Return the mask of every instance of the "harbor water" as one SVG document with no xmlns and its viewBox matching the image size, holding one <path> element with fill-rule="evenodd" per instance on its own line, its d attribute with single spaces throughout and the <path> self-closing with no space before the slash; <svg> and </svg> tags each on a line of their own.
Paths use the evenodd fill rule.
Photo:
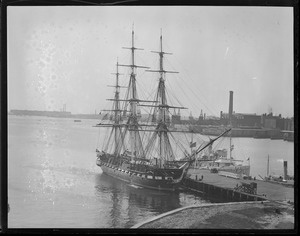
<svg viewBox="0 0 300 236">
<path fill-rule="evenodd" d="M 96 166 L 96 159 L 95 150 L 99 141 L 99 129 L 92 127 L 99 121 L 86 119 L 76 122 L 72 119 L 66 118 L 56 118 L 33 116 L 8 116 L 8 202 L 10 206 L 8 217 L 8 228 L 128 228 L 146 219 L 180 207 L 216 201 L 211 199 L 205 199 L 200 196 L 184 192 L 162 192 L 140 188 L 126 184 L 103 174 L 100 168 Z M 288 175 L 294 175 L 294 143 L 281 140 L 242 138 L 234 138 L 235 149 L 237 156 L 245 158 L 250 157 L 251 171 L 251 176 L 266 176 L 267 158 L 269 154 L 270 174 L 283 175 L 283 161 L 288 161 Z"/>
</svg>

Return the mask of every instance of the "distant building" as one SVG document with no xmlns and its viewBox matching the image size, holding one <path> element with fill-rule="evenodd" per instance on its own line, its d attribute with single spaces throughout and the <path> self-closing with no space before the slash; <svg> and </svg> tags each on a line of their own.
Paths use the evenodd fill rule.
<svg viewBox="0 0 300 236">
<path fill-rule="evenodd" d="M 264 128 L 276 129 L 283 130 L 293 130 L 293 120 L 289 119 L 282 118 L 281 114 L 277 115 L 279 116 L 274 116 L 272 112 L 268 113 L 270 114 L 266 114 L 266 113 L 262 115 L 262 123 Z M 289 129 L 286 129 L 287 128 Z"/>
<path fill-rule="evenodd" d="M 231 116 L 231 121 L 233 129 L 234 128 L 251 129 L 262 129 L 260 128 L 283 130 L 287 130 L 294 131 L 294 118 L 282 118 L 281 115 L 275 116 L 271 113 L 267 114 L 258 115 L 254 113 L 253 114 L 245 113 L 237 113 L 233 112 Z M 188 125 L 197 126 L 218 126 L 222 125 L 226 126 L 229 125 L 229 114 L 221 111 L 220 114 L 220 118 L 216 117 L 207 117 L 203 114 L 201 109 L 200 115 L 198 119 L 191 117 L 191 115 L 188 117 L 182 117 L 178 114 L 172 115 L 171 120 L 172 124 Z"/>
<path fill-rule="evenodd" d="M 205 113 L 200 115 L 198 119 L 191 116 L 191 115 L 188 117 L 182 117 L 179 115 L 178 114 L 172 115 L 171 120 L 172 124 L 189 125 L 220 125 L 220 119 L 217 117 L 206 117 L 206 115 Z"/>
<path fill-rule="evenodd" d="M 71 117 L 71 112 L 61 111 L 47 111 L 29 110 L 19 110 L 13 109 L 11 110 L 10 110 L 9 114 L 13 115 L 30 116 L 41 116 L 58 117 L 65 117 L 63 118 Z"/>
<path fill-rule="evenodd" d="M 176 115 L 172 115 L 171 118 L 171 122 L 174 124 L 180 124 L 181 122 L 181 118 L 180 114 L 174 114 Z"/>
<path fill-rule="evenodd" d="M 262 123 L 264 128 L 275 129 L 276 129 L 276 119 L 273 115 L 272 113 L 267 114 L 269 115 L 263 114 L 262 117 Z"/>
<path fill-rule="evenodd" d="M 276 124 L 276 128 L 282 130 L 284 130 L 284 127 L 285 119 L 281 117 L 281 114 L 279 114 L 278 118 L 277 116 Z"/>
<path fill-rule="evenodd" d="M 283 129 L 285 130 L 294 131 L 294 118 L 286 118 L 288 119 L 284 119 L 284 127 Z"/>
<path fill-rule="evenodd" d="M 246 127 L 261 128 L 262 125 L 261 120 L 261 116 L 259 115 L 253 114 L 249 114 L 237 113 L 233 112 L 232 115 L 231 120 L 232 118 L 232 126 L 235 127 L 239 127 L 241 128 Z M 223 113 L 221 110 L 220 115 L 220 123 L 223 125 L 228 125 L 229 123 L 229 114 L 227 113 Z"/>
</svg>

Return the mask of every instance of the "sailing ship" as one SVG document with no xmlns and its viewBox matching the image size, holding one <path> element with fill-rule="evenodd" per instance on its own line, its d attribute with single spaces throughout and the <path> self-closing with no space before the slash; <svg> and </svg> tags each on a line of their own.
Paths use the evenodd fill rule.
<svg viewBox="0 0 300 236">
<path fill-rule="evenodd" d="M 164 69 L 164 56 L 171 53 L 164 52 L 162 45 L 162 33 L 160 37 L 160 51 L 151 51 L 159 55 L 159 70 L 151 70 L 147 67 L 135 64 L 135 51 L 144 49 L 134 47 L 134 32 L 132 29 L 132 46 L 124 48 L 131 50 L 131 64 L 127 65 L 116 63 L 116 78 L 114 98 L 109 100 L 113 102 L 112 110 L 105 110 L 111 112 L 110 123 L 99 123 L 95 127 L 105 127 L 110 133 L 102 150 L 96 149 L 97 158 L 96 163 L 102 169 L 103 173 L 136 186 L 159 190 L 176 190 L 179 186 L 186 175 L 191 163 L 195 160 L 194 155 L 200 152 L 226 133 L 228 130 L 201 148 L 199 147 L 193 154 L 184 151 L 181 157 L 178 157 L 172 146 L 171 138 L 175 137 L 169 133 L 181 131 L 171 130 L 169 109 L 186 109 L 185 107 L 173 106 L 168 105 L 166 93 L 166 87 L 165 82 L 167 73 L 179 73 L 172 71 L 168 71 Z M 151 101 L 139 99 L 136 83 L 137 79 L 137 69 L 144 69 L 148 72 L 158 73 L 158 87 L 154 99 Z M 120 99 L 120 90 L 122 87 L 119 82 L 119 67 L 130 67 L 130 73 L 129 80 L 124 99 Z M 140 110 L 141 106 L 150 108 L 152 112 L 149 116 L 149 123 L 141 122 L 141 114 Z"/>
</svg>

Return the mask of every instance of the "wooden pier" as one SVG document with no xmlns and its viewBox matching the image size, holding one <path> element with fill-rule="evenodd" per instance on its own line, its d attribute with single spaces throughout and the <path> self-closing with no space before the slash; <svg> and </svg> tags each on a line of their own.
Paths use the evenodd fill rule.
<svg viewBox="0 0 300 236">
<path fill-rule="evenodd" d="M 189 177 L 184 179 L 182 186 L 184 188 L 192 191 L 201 193 L 207 196 L 214 197 L 223 198 L 221 199 L 227 202 L 256 201 L 262 201 L 267 200 L 283 202 L 290 202 L 294 203 L 294 188 L 268 182 L 257 180 L 245 180 L 237 179 L 229 177 L 222 176 L 217 173 L 212 173 L 208 170 L 190 169 L 188 173 Z M 252 183 L 256 183 L 257 189 L 252 193 L 237 190 L 239 186 L 243 185 L 248 186 Z"/>
</svg>

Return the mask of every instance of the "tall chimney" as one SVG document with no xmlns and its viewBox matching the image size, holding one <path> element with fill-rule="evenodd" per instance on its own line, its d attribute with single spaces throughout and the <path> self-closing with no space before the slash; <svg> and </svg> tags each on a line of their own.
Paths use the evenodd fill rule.
<svg viewBox="0 0 300 236">
<path fill-rule="evenodd" d="M 284 161 L 284 178 L 282 179 L 287 180 L 287 161 Z"/>
<path fill-rule="evenodd" d="M 232 114 L 233 110 L 233 91 L 230 91 L 229 104 L 229 122 L 231 123 Z"/>
</svg>

